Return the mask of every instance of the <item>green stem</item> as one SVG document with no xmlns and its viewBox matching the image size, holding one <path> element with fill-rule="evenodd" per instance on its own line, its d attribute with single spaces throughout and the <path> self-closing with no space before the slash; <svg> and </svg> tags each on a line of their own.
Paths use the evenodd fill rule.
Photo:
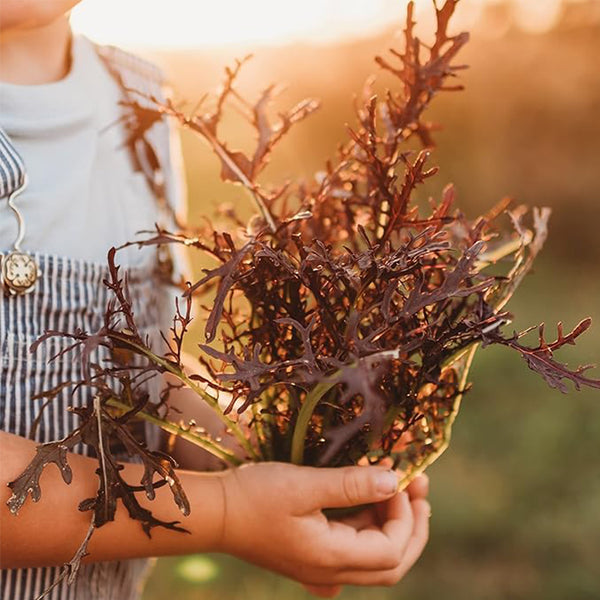
<svg viewBox="0 0 600 600">
<path fill-rule="evenodd" d="M 259 460 L 258 456 L 238 424 L 222 412 L 218 403 L 217 399 L 200 387 L 198 383 L 188 377 L 182 369 L 172 362 L 158 356 L 149 349 L 130 340 L 127 336 L 123 336 L 119 334 L 112 333 L 110 337 L 134 349 L 165 370 L 170 373 L 210 405 L 218 417 L 232 433 L 240 444 L 252 459 Z"/>
<path fill-rule="evenodd" d="M 264 422 L 265 415 L 260 414 L 259 405 L 258 403 L 253 403 L 251 408 L 253 416 L 253 426 L 255 430 L 260 452 L 264 460 L 273 460 L 272 452 L 272 448 L 269 444 L 267 438 L 267 434 L 265 433 Z"/>
<path fill-rule="evenodd" d="M 442 362 L 441 366 L 441 370 L 445 369 L 452 366 L 473 351 L 473 348 L 479 345 L 479 341 L 473 341 L 453 354 L 448 357 Z M 471 358 L 469 361 L 473 359 Z"/>
<path fill-rule="evenodd" d="M 291 463 L 302 466 L 304 458 L 304 453 L 307 429 L 314 411 L 318 403 L 324 395 L 335 385 L 336 381 L 326 380 L 316 385 L 310 393 L 306 397 L 299 412 L 292 439 L 291 454 Z"/>
<path fill-rule="evenodd" d="M 135 416 L 143 420 L 158 426 L 165 431 L 188 441 L 202 448 L 222 460 L 233 466 L 237 466 L 243 463 L 241 460 L 231 452 L 223 448 L 218 444 L 191 432 L 191 431 L 172 422 L 161 419 L 143 411 L 138 411 Z M 108 405 L 125 413 L 131 410 L 132 407 L 122 402 L 116 398 L 110 398 L 107 402 Z"/>
</svg>

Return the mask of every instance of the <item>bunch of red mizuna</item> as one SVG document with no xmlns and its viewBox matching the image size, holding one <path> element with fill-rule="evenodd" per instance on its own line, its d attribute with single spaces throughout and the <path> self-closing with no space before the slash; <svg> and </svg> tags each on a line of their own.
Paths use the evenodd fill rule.
<svg viewBox="0 0 600 600">
<path fill-rule="evenodd" d="M 447 0 L 437 11 L 435 43 L 427 47 L 413 34 L 412 3 L 408 7 L 404 52 L 392 51 L 391 60 L 377 59 L 379 66 L 396 77 L 400 89 L 369 99 L 357 109 L 358 122 L 336 158 L 311 182 L 268 189 L 256 181 L 279 139 L 318 106 L 307 100 L 271 122 L 267 114 L 273 88 L 268 88 L 254 105 L 245 101 L 236 89 L 239 67 L 227 71 L 226 81 L 211 110 L 186 116 L 169 103 L 131 102 L 133 130 L 139 136 L 158 119 L 170 116 L 205 139 L 219 158 L 223 179 L 243 185 L 260 212 L 247 225 L 232 215 L 232 231 L 184 228 L 176 233 L 160 229 L 139 244 L 150 245 L 180 243 L 210 255 L 216 264 L 198 282 L 188 284 L 166 339 L 168 350 L 150 346 L 138 332 L 113 250 L 109 255 L 111 277 L 106 283 L 115 294 L 99 332 L 49 332 L 44 336 L 68 336 L 85 362 L 98 346 L 112 351 L 113 362 L 88 365 L 86 380 L 67 384 L 93 387 L 95 401 L 79 409 L 81 427 L 64 441 L 43 445 L 27 471 L 12 484 L 11 508 L 16 512 L 31 491 L 39 494 L 39 475 L 47 462 L 55 462 L 67 473 L 66 450 L 81 441 L 93 446 L 103 463 L 97 497 L 81 506 L 95 511 L 95 528 L 112 519 L 119 497 L 147 530 L 156 525 L 174 527 L 141 508 L 134 496 L 140 482 L 124 482 L 110 448 L 113 437 L 147 465 L 142 487 L 152 499 L 155 486 L 168 482 L 184 514 L 189 508 L 169 458 L 133 442 L 126 423 L 140 417 L 191 440 L 228 462 L 275 460 L 322 466 L 338 466 L 391 457 L 408 481 L 444 452 L 465 386 L 470 362 L 477 345 L 502 344 L 517 351 L 551 386 L 566 391 L 567 385 L 600 387 L 600 381 L 585 377 L 584 368 L 571 369 L 554 359 L 554 351 L 573 341 L 590 326 L 588 319 L 566 334 L 559 325 L 556 339 L 548 342 L 542 326 L 533 346 L 522 343 L 522 334 L 501 332 L 512 317 L 503 308 L 533 262 L 546 237 L 549 210 L 510 209 L 506 201 L 472 222 L 453 206 L 454 190 L 449 186 L 424 215 L 414 204 L 414 189 L 437 172 L 428 165 L 429 151 L 410 152 L 406 142 L 413 138 L 430 147 L 432 125 L 422 119 L 424 109 L 439 91 L 460 88 L 449 83 L 460 67 L 452 65 L 468 34 L 448 35 L 448 23 L 458 0 Z M 143 384 L 149 376 L 167 372 L 208 402 L 238 441 L 243 460 L 193 424 L 168 422 L 161 409 L 169 397 L 150 398 Z M 214 300 L 208 310 L 198 374 L 190 374 L 182 366 L 182 343 L 191 321 L 193 298 L 212 292 Z M 229 149 L 218 133 L 224 110 L 232 102 L 246 115 L 259 137 L 253 155 Z M 124 358 L 136 356 L 135 369 Z"/>
</svg>

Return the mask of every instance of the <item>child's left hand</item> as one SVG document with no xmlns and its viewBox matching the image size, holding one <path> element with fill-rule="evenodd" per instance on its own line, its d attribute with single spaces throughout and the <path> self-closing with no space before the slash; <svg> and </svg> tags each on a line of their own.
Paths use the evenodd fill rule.
<svg viewBox="0 0 600 600">
<path fill-rule="evenodd" d="M 341 519 L 342 522 L 353 527 L 358 531 L 371 527 L 380 527 L 394 511 L 400 510 L 398 505 L 400 498 L 398 494 L 395 497 L 385 502 L 381 503 L 354 515 Z M 428 524 L 426 529 L 415 529 L 399 569 L 402 576 L 411 569 L 420 556 L 428 540 Z M 423 473 L 413 480 L 406 489 L 409 495 L 413 514 L 425 510 L 430 511 L 429 505 L 426 501 L 429 490 L 429 477 Z M 304 587 L 313 595 L 324 598 L 333 598 L 341 592 L 342 586 L 337 585 L 327 586 L 317 586 L 305 585 Z M 415 525 L 420 524 L 419 520 L 415 518 Z"/>
</svg>

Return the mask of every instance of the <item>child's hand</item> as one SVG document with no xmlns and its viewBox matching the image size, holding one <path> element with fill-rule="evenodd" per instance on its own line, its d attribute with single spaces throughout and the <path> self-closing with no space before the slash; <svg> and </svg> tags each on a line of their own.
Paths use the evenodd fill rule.
<svg viewBox="0 0 600 600">
<path fill-rule="evenodd" d="M 222 537 L 217 549 L 288 576 L 309 586 L 316 594 L 329 595 L 337 590 L 334 586 L 346 584 L 363 585 L 393 585 L 399 581 L 419 557 L 428 537 L 429 504 L 424 497 L 426 490 L 412 497 L 406 492 L 396 493 L 397 479 L 395 473 L 374 467 L 351 467 L 335 469 L 318 469 L 278 463 L 249 464 L 230 471 L 222 478 L 224 486 L 225 516 Z M 334 508 L 384 502 L 381 506 L 340 521 L 329 521 L 320 510 L 324 508 Z"/>
<path fill-rule="evenodd" d="M 345 519 L 343 521 L 359 530 L 366 527 L 375 526 L 381 526 L 384 522 L 389 510 L 389 504 L 392 500 L 377 504 L 363 511 Z M 415 502 L 426 501 L 429 491 L 429 478 L 424 474 L 419 476 L 406 488 L 411 504 L 414 516 L 420 510 L 426 511 L 430 508 L 427 504 L 416 507 Z M 410 569 L 419 557 L 427 541 L 428 533 L 428 524 L 426 521 L 425 529 L 419 536 L 415 535 L 414 538 L 420 538 L 411 541 L 411 548 L 406 551 L 403 560 L 405 567 L 405 573 Z M 305 585 L 307 590 L 316 596 L 330 598 L 337 596 L 343 587 L 339 585 L 317 586 Z"/>
</svg>

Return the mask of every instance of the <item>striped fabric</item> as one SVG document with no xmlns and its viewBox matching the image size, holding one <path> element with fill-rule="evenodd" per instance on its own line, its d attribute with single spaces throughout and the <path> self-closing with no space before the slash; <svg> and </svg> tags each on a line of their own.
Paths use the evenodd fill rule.
<svg viewBox="0 0 600 600">
<path fill-rule="evenodd" d="M 0 127 L 0 198 L 7 198 L 25 185 L 25 166 L 23 160 L 6 135 Z"/>
<path fill-rule="evenodd" d="M 108 274 L 105 266 L 52 255 L 34 254 L 41 271 L 41 277 L 32 293 L 20 296 L 0 296 L 0 429 L 23 436 L 28 436 L 40 405 L 40 401 L 31 401 L 32 396 L 65 380 L 76 379 L 81 376 L 81 366 L 67 355 L 49 363 L 48 359 L 65 346 L 65 341 L 50 339 L 33 353 L 28 352 L 32 342 L 47 329 L 73 331 L 78 328 L 94 332 L 101 324 L 108 293 L 102 282 Z M 47 596 L 50 600 L 133 600 L 138 598 L 151 560 L 130 560 L 118 562 L 93 563 L 83 566 L 75 583 L 70 588 L 64 581 Z M 134 310 L 140 330 L 156 340 L 159 329 L 166 330 L 161 318 L 170 315 L 171 293 L 157 280 L 150 267 L 144 270 L 129 270 L 129 284 Z M 0 600 L 33 600 L 56 580 L 60 572 L 60 567 L 27 569 L 0 570 Z M 88 392 L 81 389 L 72 394 L 66 389 L 44 411 L 34 438 L 38 443 L 60 439 L 76 426 L 77 417 L 66 408 L 89 402 Z M 124 84 L 158 96 L 162 79 L 158 70 L 152 71 L 147 63 L 116 49 L 104 50 L 104 57 L 122 77 Z M 0 129 L 0 197 L 8 196 L 22 186 L 25 179 L 25 169 L 22 159 Z M 177 190 L 169 160 L 169 134 L 167 124 L 160 123 L 150 132 L 151 142 L 165 171 L 167 196 L 174 196 Z M 146 431 L 148 446 L 157 446 L 158 431 Z M 7 240 L 0 240 L 0 253 L 10 249 Z M 168 197 L 170 204 L 176 205 L 178 198 Z M 84 447 L 75 450 L 84 453 Z M 100 360 L 98 353 L 93 359 Z"/>
<path fill-rule="evenodd" d="M 98 563 L 82 566 L 78 576 L 78 580 L 70 588 L 65 585 L 58 586 L 47 595 L 44 599 L 59 600 L 121 600 L 138 599 L 141 592 L 141 587 L 152 565 L 152 560 L 132 560 L 124 562 Z M 47 590 L 59 576 L 61 571 L 59 567 L 22 570 L 6 570 L 0 572 L 0 577 L 2 582 L 1 595 L 2 600 L 33 600 L 39 597 L 43 591 Z"/>
<path fill-rule="evenodd" d="M 27 437 L 42 402 L 29 400 L 32 396 L 65 380 L 76 380 L 82 377 L 81 365 L 69 355 L 51 362 L 47 360 L 64 348 L 68 341 L 52 338 L 38 348 L 34 354 L 29 351 L 32 342 L 47 329 L 96 331 L 101 325 L 109 292 L 102 283 L 108 274 L 105 266 L 53 256 L 36 254 L 35 258 L 42 270 L 42 277 L 32 294 L 18 296 L 5 296 L 0 299 L 0 426 L 2 430 Z M 94 563 L 83 567 L 74 586 L 60 585 L 47 597 L 51 600 L 133 600 L 139 597 L 139 588 L 149 564 L 147 560 L 131 560 L 120 562 Z M 129 283 L 133 306 L 142 334 L 156 337 L 162 304 L 161 289 L 149 270 L 129 270 Z M 66 408 L 89 402 L 88 391 L 80 389 L 72 393 L 65 389 L 44 411 L 34 438 L 39 443 L 61 438 L 77 426 L 77 417 Z M 57 567 L 0 571 L 0 600 L 33 600 L 56 579 L 61 570 Z M 150 437 L 150 445 L 156 445 L 157 435 L 155 430 Z M 102 356 L 97 351 L 91 360 L 102 360 Z M 81 446 L 78 451 L 83 454 L 86 450 Z"/>
</svg>

